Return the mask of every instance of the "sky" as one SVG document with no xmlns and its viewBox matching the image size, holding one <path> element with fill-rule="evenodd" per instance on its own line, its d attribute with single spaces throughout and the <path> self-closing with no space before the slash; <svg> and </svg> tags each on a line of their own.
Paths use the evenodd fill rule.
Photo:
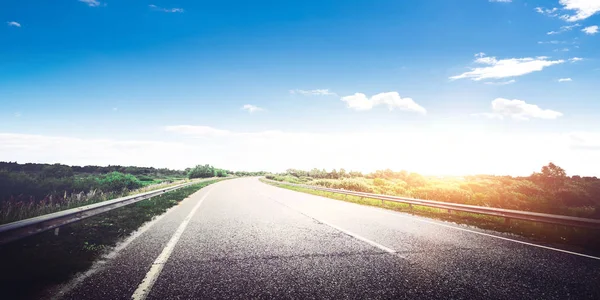
<svg viewBox="0 0 600 300">
<path fill-rule="evenodd" d="M 232 170 L 263 170 L 277 172 L 290 168 L 346 169 L 368 172 L 380 169 L 406 170 L 429 175 L 467 175 L 471 174 L 528 175 L 552 161 L 566 170 L 569 175 L 600 176 L 600 0 L 434 0 L 412 1 L 382 0 L 223 1 L 7 0 L 0 1 L 0 161 L 59 163 L 75 165 L 128 165 L 183 168 L 205 163 Z"/>
</svg>

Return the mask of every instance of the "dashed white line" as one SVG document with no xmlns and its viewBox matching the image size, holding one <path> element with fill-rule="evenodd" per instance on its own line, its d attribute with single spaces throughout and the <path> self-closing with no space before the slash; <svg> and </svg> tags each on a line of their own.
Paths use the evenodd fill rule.
<svg viewBox="0 0 600 300">
<path fill-rule="evenodd" d="M 147 297 L 161 272 L 165 264 L 172 253 L 174 248 L 185 230 L 190 221 L 205 199 L 209 195 L 210 191 L 209 189 L 200 200 L 193 208 L 177 229 L 161 253 L 154 262 L 151 268 L 132 296 L 132 299 L 137 300 L 142 300 Z"/>
<path fill-rule="evenodd" d="M 259 192 L 262 196 L 270 199 L 281 204 L 282 205 L 287 207 L 302 214 L 323 224 L 333 228 L 343 233 L 352 237 L 384 251 L 391 254 L 395 254 L 397 252 L 390 248 L 368 239 L 350 231 L 344 229 L 340 227 L 325 221 L 306 214 L 297 209 L 294 208 L 284 203 L 269 196 Z"/>
<path fill-rule="evenodd" d="M 481 235 L 522 244 L 540 248 L 564 253 L 597 260 L 600 260 L 600 257 L 585 254 L 542 245 L 517 240 L 490 234 L 468 229 L 433 221 L 426 220 L 420 217 L 410 215 L 406 215 L 403 213 L 389 211 L 383 208 L 374 207 L 366 206 L 358 204 L 344 201 L 340 200 L 336 200 L 346 204 L 354 206 L 355 205 L 359 205 L 360 207 L 376 209 L 377 211 L 392 215 L 422 222 L 436 225 L 463 231 Z M 335 200 L 333 199 L 321 196 L 317 196 L 305 193 L 294 191 L 290 191 L 293 192 L 300 193 L 317 197 L 324 198 L 331 200 Z M 285 190 L 287 189 L 277 188 L 279 189 Z"/>
</svg>

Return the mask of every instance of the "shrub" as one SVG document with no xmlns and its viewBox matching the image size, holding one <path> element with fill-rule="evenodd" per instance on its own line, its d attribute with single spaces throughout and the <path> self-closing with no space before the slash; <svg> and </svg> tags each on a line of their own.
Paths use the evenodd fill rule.
<svg viewBox="0 0 600 300">
<path fill-rule="evenodd" d="M 98 184 L 100 189 L 105 192 L 112 191 L 121 191 L 125 189 L 131 190 L 142 187 L 143 185 L 139 179 L 134 176 L 130 174 L 125 174 L 118 172 L 113 172 L 103 176 L 98 179 Z"/>
<path fill-rule="evenodd" d="M 152 177 L 145 175 L 137 175 L 136 178 L 141 181 L 153 181 L 154 179 Z"/>
</svg>

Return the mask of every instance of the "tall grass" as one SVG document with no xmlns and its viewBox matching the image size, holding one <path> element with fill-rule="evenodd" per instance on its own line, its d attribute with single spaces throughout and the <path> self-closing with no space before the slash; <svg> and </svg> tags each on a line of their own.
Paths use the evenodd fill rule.
<svg viewBox="0 0 600 300">
<path fill-rule="evenodd" d="M 185 182 L 185 180 L 173 182 L 164 182 L 145 186 L 131 190 L 124 188 L 119 191 L 113 191 L 105 192 L 99 189 L 92 189 L 86 192 L 71 193 L 65 192 L 59 196 L 55 194 L 49 195 L 38 201 L 33 197 L 12 197 L 7 200 L 0 202 L 0 224 L 3 224 L 47 214 L 73 208 L 101 202 L 125 196 L 147 192 L 176 185 Z"/>
</svg>

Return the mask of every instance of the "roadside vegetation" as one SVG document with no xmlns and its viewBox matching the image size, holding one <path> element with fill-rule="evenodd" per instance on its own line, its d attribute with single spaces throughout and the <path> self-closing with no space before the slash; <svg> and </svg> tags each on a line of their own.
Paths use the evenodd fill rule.
<svg viewBox="0 0 600 300">
<path fill-rule="evenodd" d="M 330 188 L 448 202 L 511 209 L 593 218 L 600 218 L 600 179 L 593 177 L 567 176 L 563 169 L 551 163 L 529 177 L 492 176 L 486 175 L 462 177 L 426 177 L 415 173 L 397 172 L 386 170 L 364 175 L 357 172 L 346 173 L 344 170 L 328 172 L 321 170 L 304 171 L 290 169 L 285 173 L 273 175 L 266 175 L 266 178 L 282 182 L 320 186 Z M 375 206 L 416 215 L 517 235 L 543 243 L 549 243 L 596 255 L 600 254 L 600 230 L 545 224 L 521 220 L 512 220 L 507 224 L 504 218 L 464 212 L 448 212 L 448 210 L 400 203 L 386 202 L 376 199 L 315 190 L 282 184 L 266 182 L 283 188 L 363 205 Z"/>
<path fill-rule="evenodd" d="M 202 182 L 145 200 L 69 225 L 61 227 L 58 236 L 54 235 L 54 231 L 49 231 L 7 244 L 0 247 L 0 257 L 11 258 L 3 262 L 0 271 L 0 288 L 5 299 L 23 299 L 46 298 L 51 295 L 39 294 L 55 285 L 63 283 L 73 277 L 76 273 L 85 271 L 104 254 L 112 250 L 118 242 L 124 239 L 146 222 L 163 213 L 169 208 L 176 205 L 195 192 L 222 179 L 216 179 Z"/>
<path fill-rule="evenodd" d="M 396 172 L 389 170 L 382 170 L 367 174 L 356 172 L 347 172 L 343 169 L 328 171 L 315 169 L 308 171 L 291 169 L 284 173 L 273 175 L 267 175 L 266 178 L 278 181 L 381 194 L 440 201 L 455 203 L 502 208 L 592 218 L 600 218 L 600 179 L 593 177 L 567 176 L 565 170 L 554 164 L 550 163 L 538 172 L 526 177 L 496 176 L 484 175 L 457 177 L 428 177 L 405 171 Z"/>
<path fill-rule="evenodd" d="M 262 171 L 257 172 L 237 171 L 233 171 L 222 169 L 216 168 L 210 165 L 206 164 L 204 165 L 198 165 L 195 167 L 190 169 L 186 169 L 187 175 L 189 179 L 200 178 L 223 177 L 234 176 L 238 177 L 257 176 L 264 176 L 269 173 Z"/>
<path fill-rule="evenodd" d="M 108 200 L 165 186 L 185 179 L 184 171 L 164 169 L 112 166 L 107 167 L 89 166 L 82 167 L 57 164 L 19 164 L 11 162 L 0 162 L 0 224 L 6 223 L 85 205 Z"/>
<path fill-rule="evenodd" d="M 9 223 L 15 221 L 108 200 L 133 194 L 141 193 L 182 183 L 188 179 L 236 176 L 263 176 L 267 172 L 258 172 L 232 171 L 221 169 L 208 165 L 201 165 L 183 170 L 175 170 L 163 168 L 124 166 L 71 166 L 60 164 L 45 164 L 29 163 L 21 164 L 14 162 L 0 162 L 0 224 Z"/>
</svg>

